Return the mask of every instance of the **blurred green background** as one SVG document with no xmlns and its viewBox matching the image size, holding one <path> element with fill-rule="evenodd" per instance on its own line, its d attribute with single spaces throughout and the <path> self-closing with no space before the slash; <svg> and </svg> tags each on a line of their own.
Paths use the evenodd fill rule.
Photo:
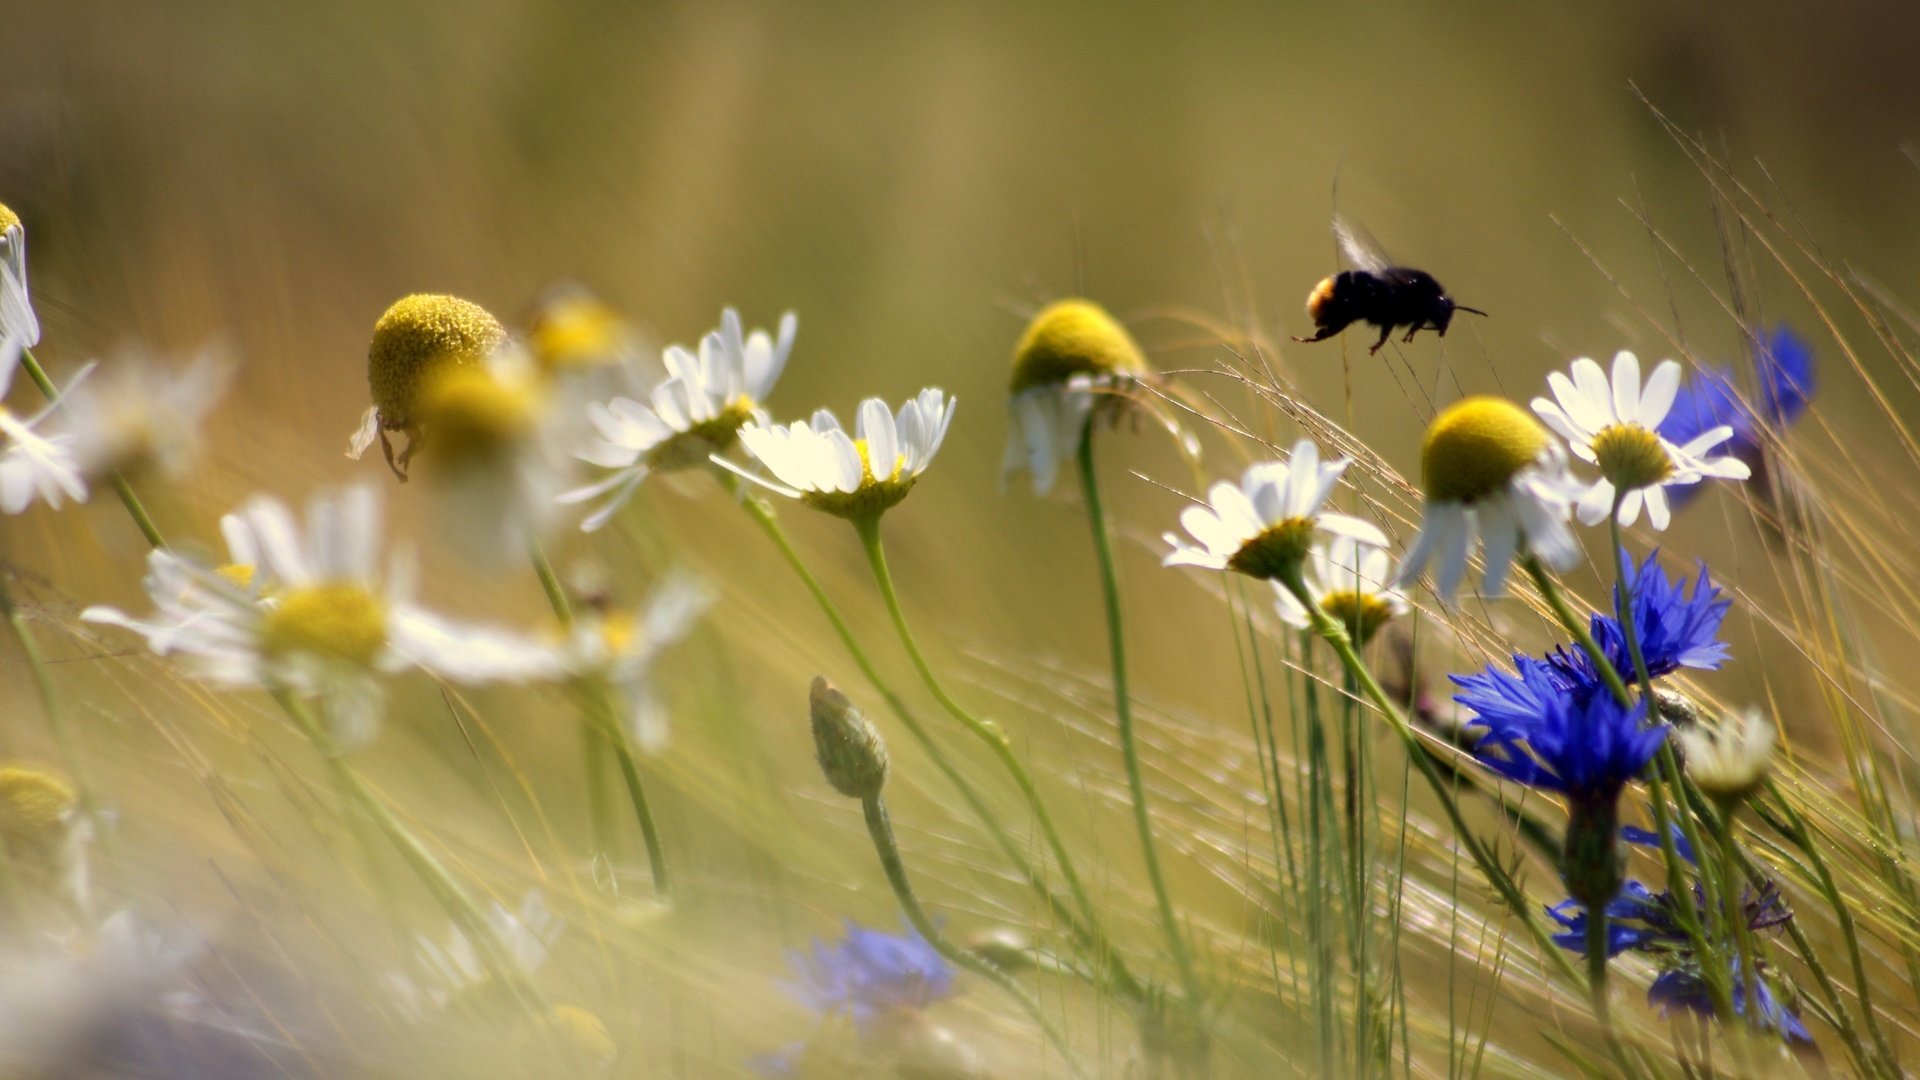
<svg viewBox="0 0 1920 1080">
<path fill-rule="evenodd" d="M 364 351 L 374 318 L 404 292 L 454 291 L 517 323 L 547 285 L 581 281 L 664 342 L 693 342 L 732 303 L 756 326 L 799 312 L 799 344 L 770 405 L 785 418 L 940 384 L 963 403 L 939 463 L 887 525 L 909 606 L 963 686 L 1036 747 L 1083 745 L 1046 721 L 1049 700 L 997 666 L 1097 673 L 1104 656 L 1095 579 L 1073 498 L 998 492 L 1006 362 L 1025 317 L 1045 299 L 1084 291 L 1127 319 L 1162 369 L 1221 368 L 1227 351 L 1185 316 L 1284 337 L 1309 330 L 1300 303 L 1338 260 L 1327 224 L 1337 208 L 1490 317 L 1367 358 L 1361 334 L 1268 356 L 1302 394 L 1409 475 L 1430 401 L 1466 390 L 1528 396 L 1572 355 L 1674 351 L 1647 316 L 1676 329 L 1697 360 L 1738 356 L 1742 339 L 1708 292 L 1727 291 L 1708 186 L 1637 94 L 1773 187 L 1765 194 L 1860 271 L 1911 295 L 1920 261 L 1918 5 L 1766 2 L 947 5 L 675 3 L 15 3 L 7 5 L 0 82 L 0 197 L 27 219 L 46 361 L 63 370 L 132 338 L 179 351 L 219 337 L 243 362 L 235 389 L 217 415 L 205 475 L 154 500 L 169 531 L 210 541 L 215 516 L 255 489 L 297 499 L 318 482 L 386 474 L 338 454 L 365 404 Z M 801 705 L 810 674 L 852 675 L 784 568 L 700 485 L 654 485 L 645 512 L 724 593 L 711 630 L 668 678 L 693 746 L 661 766 L 673 841 L 742 832 L 760 857 L 781 845 L 739 820 L 709 831 L 748 781 L 817 797 Z M 1189 486 L 1165 440 L 1111 441 L 1112 513 L 1132 543 L 1123 555 L 1142 696 L 1205 725 L 1245 723 L 1240 674 L 1217 603 L 1178 575 L 1155 572 L 1150 542 L 1180 503 L 1122 470 Z M 115 507 L 95 501 L 84 540 L 67 517 L 40 512 L 0 526 L 7 556 L 81 601 L 133 599 L 141 544 Z M 457 609 L 532 620 L 541 608 L 531 577 L 477 580 L 434 544 L 402 491 L 397 515 L 427 545 L 429 597 Z M 849 530 L 790 512 L 803 546 L 890 656 Z M 891 918 L 852 831 L 822 841 L 819 863 L 785 848 L 786 873 L 867 883 L 862 917 Z M 642 559 L 648 578 L 672 561 L 652 537 L 562 544 L 563 561 Z M 496 796 L 455 761 L 452 779 L 413 775 L 457 823 Z M 559 713 L 516 721 L 535 777 L 568 775 L 572 737 L 537 741 Z M 1716 514 L 1677 526 L 1672 544 L 1710 555 Z M 1783 287 L 1751 297 L 1766 318 L 1807 315 Z M 1063 799 L 1088 777 L 1039 752 Z M 1664 251 L 1635 216 L 1641 208 L 1702 277 Z M 1116 878 L 1134 877 L 1136 854 L 1113 833 Z M 739 880 L 717 853 L 704 872 L 717 892 Z M 1846 416 L 1855 391 L 1833 385 L 1821 409 Z M 1208 887 L 1191 865 L 1176 865 L 1190 896 Z"/>
</svg>

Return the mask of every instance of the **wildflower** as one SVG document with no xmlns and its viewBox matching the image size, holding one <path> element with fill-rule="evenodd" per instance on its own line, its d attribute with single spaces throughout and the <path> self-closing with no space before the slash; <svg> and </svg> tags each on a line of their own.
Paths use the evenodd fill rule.
<svg viewBox="0 0 1920 1080">
<path fill-rule="evenodd" d="M 502 349 L 481 364 L 448 367 L 427 378 L 419 397 L 417 414 L 434 435 L 434 453 L 426 476 L 442 521 L 439 533 L 483 560 L 501 562 L 523 553 L 530 538 L 539 536 L 554 514 L 554 498 L 562 486 L 566 460 L 561 444 L 560 420 L 531 361 L 515 349 Z"/>
<path fill-rule="evenodd" d="M 1080 298 L 1053 302 L 1034 317 L 1016 347 L 1009 390 L 1012 427 L 1003 468 L 1003 481 L 1024 467 L 1030 473 L 1035 494 L 1046 495 L 1055 483 L 1060 463 L 1071 456 L 1101 400 L 1121 401 L 1127 391 L 1150 372 L 1137 344 L 1122 325 L 1097 304 Z"/>
<path fill-rule="evenodd" d="M 0 404 L 0 513 L 15 514 L 24 511 L 36 498 L 57 510 L 65 498 L 85 503 L 88 494 L 79 462 L 74 453 L 75 434 L 68 432 L 43 434 L 36 430 L 54 409 L 51 405 L 25 420 L 15 416 Z M 4 400 L 20 365 L 24 341 L 8 331 L 0 340 L 0 402 Z"/>
<path fill-rule="evenodd" d="M 632 362 L 639 355 L 638 340 L 631 326 L 614 310 L 581 287 L 565 286 L 553 290 L 544 298 L 532 318 L 527 341 L 528 350 L 541 370 L 551 376 L 611 367 L 618 368 Z"/>
<path fill-rule="evenodd" d="M 719 463 L 778 493 L 802 500 L 818 510 L 852 521 L 873 520 L 905 498 L 938 451 L 958 404 L 936 388 L 927 388 L 893 414 L 882 399 L 868 398 L 860 404 L 851 438 L 828 409 L 817 410 L 810 421 L 783 426 L 752 422 L 740 431 L 741 445 L 777 478 L 778 483 L 765 480 L 715 459 Z"/>
<path fill-rule="evenodd" d="M 1671 408 L 1680 383 L 1680 364 L 1671 360 L 1661 361 L 1642 387 L 1639 361 L 1633 353 L 1621 350 L 1614 359 L 1611 383 L 1594 360 L 1583 357 L 1572 362 L 1572 378 L 1555 371 L 1548 378 L 1557 402 L 1538 397 L 1531 403 L 1535 412 L 1568 442 L 1574 455 L 1598 466 L 1602 474 L 1580 495 L 1575 512 L 1581 522 L 1592 526 L 1614 513 L 1617 495 L 1620 524 L 1629 526 L 1637 520 L 1643 501 L 1652 527 L 1664 530 L 1671 519 L 1666 487 L 1696 484 L 1705 478 L 1746 479 L 1751 473 L 1745 463 L 1731 457 L 1707 458 L 1703 455 L 1731 438 L 1734 429 L 1726 425 L 1708 428 L 1681 446 L 1665 440 L 1659 430 Z"/>
<path fill-rule="evenodd" d="M 1648 992 L 1648 1004 L 1660 1006 L 1663 1019 L 1675 1008 L 1682 1008 L 1703 1016 L 1712 1016 L 1714 1011 L 1707 983 L 1695 963 L 1669 968 L 1656 977 Z M 1800 1019 L 1797 1007 L 1781 1001 L 1767 988 L 1764 965 L 1759 965 L 1761 977 L 1753 980 L 1759 1011 L 1758 1025 L 1775 1033 L 1784 1041 L 1790 1043 L 1813 1044 L 1812 1035 Z M 1747 980 L 1743 978 L 1738 960 L 1729 961 L 1734 1013 L 1742 1018 L 1747 1016 Z"/>
<path fill-rule="evenodd" d="M 1702 563 L 1689 593 L 1686 578 L 1670 579 L 1659 564 L 1657 549 L 1637 568 L 1623 555 L 1620 584 L 1614 590 L 1616 613 L 1630 593 L 1638 643 L 1651 677 L 1658 678 L 1683 668 L 1715 671 L 1730 657 L 1730 647 L 1717 637 L 1731 606 Z M 1631 675 L 1635 670 L 1620 618 L 1595 613 L 1590 622 L 1593 637 L 1616 671 Z M 1599 681 L 1584 651 L 1563 648 L 1548 659 L 1577 681 Z"/>
<path fill-rule="evenodd" d="M 1351 516 L 1321 510 L 1351 459 L 1321 463 L 1318 446 L 1308 438 L 1295 443 L 1288 460 L 1256 464 L 1245 471 L 1238 485 L 1223 481 L 1210 488 L 1208 504 L 1187 507 L 1180 516 L 1181 524 L 1200 546 L 1193 545 L 1169 531 L 1162 537 L 1173 549 L 1163 560 L 1163 566 L 1187 565 L 1222 571 L 1232 570 L 1258 578 L 1280 581 L 1297 572 L 1308 555 L 1316 532 L 1323 531 L 1382 548 L 1387 538 L 1376 526 Z"/>
<path fill-rule="evenodd" d="M 383 573 L 379 565 L 380 507 L 376 491 L 363 485 L 316 497 L 309 506 L 305 538 L 287 508 L 264 496 L 251 501 L 225 530 L 231 545 L 250 548 L 261 563 L 252 574 L 221 573 L 162 550 L 150 552 L 145 588 L 157 611 L 144 621 L 107 607 L 88 608 L 82 618 L 140 632 L 157 655 L 183 654 L 195 675 L 221 686 L 290 691 L 319 698 L 336 742 L 344 749 L 365 742 L 374 731 L 383 699 L 381 676 L 413 668 L 460 683 L 552 677 L 559 667 L 554 650 L 507 631 L 460 625 L 419 607 L 412 599 L 412 561 L 401 556 Z"/>
<path fill-rule="evenodd" d="M 423 443 L 427 432 L 417 412 L 422 392 L 435 375 L 447 368 L 478 366 L 507 340 L 505 331 L 495 317 L 477 304 L 449 295 L 413 294 L 394 302 L 376 323 L 368 354 L 368 379 L 372 401 L 350 441 L 348 456 L 357 460 L 377 438 L 390 467 L 404 482 L 410 459 Z M 408 444 L 396 458 L 386 435 L 392 430 L 407 434 Z"/>
<path fill-rule="evenodd" d="M 829 782 L 842 796 L 863 800 L 875 798 L 880 794 L 888 773 L 888 756 L 883 742 L 877 730 L 843 693 L 822 677 L 816 675 L 810 687 L 810 716 L 818 763 Z"/>
<path fill-rule="evenodd" d="M 31 301 L 27 283 L 26 237 L 24 225 L 17 213 L 0 203 L 0 337 L 18 337 L 23 347 L 31 348 L 40 342 L 40 328 Z"/>
<path fill-rule="evenodd" d="M 87 477 L 95 481 L 115 473 L 130 474 L 152 466 L 170 478 L 180 479 L 194 463 L 200 450 L 200 428 L 230 382 L 231 365 L 213 351 L 202 351 L 177 371 L 165 369 L 142 353 L 129 353 L 62 399 L 68 410 L 62 426 L 73 433 L 73 452 Z"/>
<path fill-rule="evenodd" d="M 646 752 L 659 753 L 666 748 L 669 737 L 668 711 L 653 692 L 651 676 L 656 661 L 666 648 L 684 637 L 712 599 L 708 591 L 689 577 L 673 577 L 655 591 L 642 612 L 625 611 L 598 604 L 580 614 L 574 622 L 566 663 L 573 676 L 602 679 L 618 688 L 627 702 L 629 731 L 637 744 Z"/>
<path fill-rule="evenodd" d="M 1435 586 L 1441 598 L 1451 601 L 1466 573 L 1468 558 L 1476 539 L 1485 538 L 1485 594 L 1499 595 L 1514 558 L 1536 557 L 1558 570 L 1576 563 L 1581 553 L 1566 522 L 1577 483 L 1568 475 L 1565 455 L 1538 422 L 1511 402 L 1495 397 L 1469 397 L 1443 410 L 1428 428 L 1422 449 L 1422 482 L 1426 497 L 1419 532 L 1396 577 L 1400 585 L 1411 581 L 1435 561 Z"/>
<path fill-rule="evenodd" d="M 509 910 L 497 900 L 490 901 L 485 916 L 492 938 L 505 952 L 497 959 L 511 970 L 492 969 L 464 930 L 457 925 L 450 927 L 444 944 L 420 934 L 417 939 L 417 962 L 424 981 L 402 973 L 388 973 L 384 981 L 403 1011 L 417 1020 L 433 1015 L 461 996 L 487 992 L 498 986 L 498 977 L 521 978 L 534 974 L 545 962 L 566 921 L 547 909 L 542 894 L 537 890 L 527 892 L 517 910 Z"/>
<path fill-rule="evenodd" d="M 956 970 L 911 926 L 901 936 L 860 927 L 849 920 L 844 939 L 830 945 L 816 941 L 808 955 L 790 951 L 788 958 L 796 979 L 784 987 L 797 1000 L 820 1015 L 848 1015 L 865 1031 L 890 1014 L 922 1010 L 952 993 Z"/>
<path fill-rule="evenodd" d="M 1706 795 L 1721 801 L 1738 801 L 1753 793 L 1765 779 L 1769 771 L 1776 735 L 1774 724 L 1756 709 L 1749 709 L 1736 718 L 1730 718 L 1720 727 L 1695 726 L 1675 730 L 1678 749 L 1689 774 Z"/>
<path fill-rule="evenodd" d="M 1388 556 L 1383 548 L 1338 535 L 1327 543 L 1316 543 L 1309 552 L 1306 583 L 1323 610 L 1352 633 L 1356 642 L 1364 645 L 1391 619 L 1406 615 L 1410 609 L 1405 596 L 1393 586 Z M 1287 624 L 1303 628 L 1309 625 L 1308 613 L 1288 589 L 1276 583 L 1275 588 L 1279 615 Z"/>
<path fill-rule="evenodd" d="M 1757 477 L 1763 473 L 1766 459 L 1762 449 L 1764 435 L 1783 431 L 1802 415 L 1815 389 L 1814 360 L 1810 347 L 1785 326 L 1776 328 L 1754 355 L 1759 392 L 1757 401 L 1750 406 L 1735 388 L 1731 372 L 1725 368 L 1702 370 L 1690 381 L 1683 382 L 1665 419 L 1659 424 L 1659 435 L 1672 444 L 1683 445 L 1716 426 L 1731 426 L 1732 435 L 1725 445 L 1727 454 L 1747 464 Z M 1697 487 L 1675 489 L 1670 495 L 1676 504 L 1691 498 Z"/>
<path fill-rule="evenodd" d="M 1690 938 L 1683 928 L 1678 910 L 1680 902 L 1668 891 L 1656 893 L 1637 881 L 1627 881 L 1606 908 L 1609 921 L 1608 956 L 1616 956 L 1625 951 L 1642 951 L 1672 958 L 1690 947 Z M 1793 916 L 1777 886 L 1770 882 L 1743 895 L 1742 911 L 1749 930 L 1756 932 L 1783 927 Z M 1585 956 L 1587 915 L 1579 901 L 1570 899 L 1547 908 L 1547 914 L 1564 928 L 1553 939 L 1557 946 Z M 1708 925 L 1711 921 L 1697 884 L 1693 889 L 1697 925 Z"/>
<path fill-rule="evenodd" d="M 697 467 L 729 449 L 748 422 L 767 423 L 761 404 L 783 371 L 798 327 L 793 313 L 782 315 L 776 340 L 759 329 L 745 336 L 736 310 L 723 310 L 721 328 L 703 337 L 697 357 L 680 346 L 669 346 L 663 357 L 669 378 L 654 387 L 645 403 L 622 396 L 588 405 L 586 416 L 599 436 L 577 455 L 590 464 L 614 470 L 600 482 L 560 495 L 561 503 L 578 503 L 609 495 L 605 502 L 582 522 L 582 530 L 593 531 L 604 525 L 650 474 Z"/>
<path fill-rule="evenodd" d="M 0 1066 L 9 1076 L 217 1075 L 228 1071 L 209 1067 L 182 1026 L 207 1024 L 209 1011 L 191 990 L 187 972 L 202 950 L 201 940 L 189 932 L 163 929 L 124 909 L 68 933 L 15 932 L 0 947 Z"/>
</svg>

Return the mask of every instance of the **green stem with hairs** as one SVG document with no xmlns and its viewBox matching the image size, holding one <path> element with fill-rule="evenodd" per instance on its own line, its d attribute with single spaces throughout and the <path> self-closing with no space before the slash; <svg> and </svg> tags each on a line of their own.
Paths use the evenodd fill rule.
<svg viewBox="0 0 1920 1080">
<path fill-rule="evenodd" d="M 1111 540 L 1100 492 L 1094 456 L 1094 424 L 1090 418 L 1083 431 L 1077 455 L 1080 479 L 1103 588 L 1119 741 L 1129 787 L 1136 830 L 1161 923 L 1191 1007 L 1202 1001 L 1201 987 L 1186 938 L 1180 926 L 1157 851 L 1135 735 L 1128 680 L 1121 599 Z M 889 584 L 882 582 L 901 634 L 937 697 L 943 697 L 911 642 Z M 884 578 L 884 562 L 880 562 L 876 522 L 870 547 L 877 574 Z M 1041 813 L 1037 797 L 1033 800 L 1037 814 Z"/>
<path fill-rule="evenodd" d="M 152 549 L 163 550 L 169 546 L 128 481 L 120 472 L 114 471 L 109 476 L 110 484 L 137 527 Z M 30 349 L 23 348 L 21 352 L 21 365 L 38 389 L 51 404 L 64 409 L 62 395 L 39 363 Z"/>
<path fill-rule="evenodd" d="M 812 597 L 862 674 L 986 829 L 1006 860 L 1019 872 L 1052 915 L 1066 925 L 1078 950 L 1104 974 L 1116 992 L 1135 1004 L 1146 999 L 1146 989 L 1129 970 L 1094 916 L 1090 903 L 1084 901 L 1080 914 L 1057 896 L 974 787 L 882 676 L 826 591 L 787 536 L 771 506 L 755 494 L 741 491 L 739 480 L 730 472 L 714 469 L 715 476 L 768 537 Z"/>
<path fill-rule="evenodd" d="M 1034 1020 L 1074 1074 L 1081 1077 L 1089 1075 L 1073 1053 L 1063 1034 L 1040 1006 L 1037 1000 L 1001 969 L 984 958 L 956 947 L 948 941 L 922 907 L 911 886 L 883 799 L 876 794 L 862 800 L 865 822 L 889 883 L 908 920 L 921 937 L 949 962 L 988 980 L 1017 1001 Z"/>
</svg>

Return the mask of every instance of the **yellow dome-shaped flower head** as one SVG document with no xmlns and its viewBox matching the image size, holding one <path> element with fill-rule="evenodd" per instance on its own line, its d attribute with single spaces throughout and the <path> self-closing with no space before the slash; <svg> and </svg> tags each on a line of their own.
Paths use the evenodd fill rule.
<svg viewBox="0 0 1920 1080">
<path fill-rule="evenodd" d="M 1429 426 L 1422 448 L 1422 475 L 1424 492 L 1430 500 L 1468 505 L 1502 491 L 1515 476 L 1534 463 L 1549 444 L 1549 433 L 1534 417 L 1512 402 L 1491 395 L 1465 398 L 1442 411 Z"/>
<path fill-rule="evenodd" d="M 57 851 L 78 803 L 76 790 L 64 779 L 44 769 L 26 765 L 0 766 L 0 829 L 14 857 L 42 861 L 51 858 Z"/>
<path fill-rule="evenodd" d="M 421 425 L 417 412 L 423 390 L 435 374 L 449 368 L 476 367 L 506 340 L 506 332 L 497 319 L 482 307 L 456 297 L 437 294 L 413 294 L 393 303 L 376 323 L 368 355 L 368 379 L 372 405 L 349 454 L 356 457 L 378 435 L 390 465 L 402 479 Z M 384 433 L 397 430 L 409 434 L 409 445 L 396 459 Z"/>
<path fill-rule="evenodd" d="M 0 233 L 5 233 L 18 228 L 23 228 L 23 223 L 18 214 L 5 204 L 0 204 Z"/>
<path fill-rule="evenodd" d="M 1066 299 L 1052 303 L 1034 317 L 1016 347 L 1009 390 L 1012 395 L 1037 387 L 1063 385 L 1077 375 L 1140 375 L 1149 369 L 1138 345 L 1124 327 L 1099 305 L 1084 299 Z"/>
</svg>

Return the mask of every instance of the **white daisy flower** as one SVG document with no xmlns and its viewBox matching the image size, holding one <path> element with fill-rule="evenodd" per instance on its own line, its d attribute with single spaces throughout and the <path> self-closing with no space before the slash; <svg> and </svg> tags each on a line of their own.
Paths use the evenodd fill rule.
<svg viewBox="0 0 1920 1080">
<path fill-rule="evenodd" d="M 561 495 L 561 503 L 578 503 L 608 495 L 602 506 L 582 522 L 583 531 L 593 531 L 606 524 L 650 473 L 675 471 L 705 464 L 709 458 L 730 448 L 744 424 L 767 422 L 761 406 L 785 367 L 797 328 L 797 318 L 791 311 L 780 318 L 777 340 L 760 329 L 744 336 L 737 311 L 724 309 L 721 327 L 702 338 L 697 356 L 678 345 L 668 347 L 662 358 L 669 376 L 652 390 L 645 403 L 621 396 L 587 406 L 587 418 L 599 436 L 577 455 L 587 462 L 613 471 L 600 482 Z"/>
<path fill-rule="evenodd" d="M 386 981 L 404 1013 L 415 1019 L 428 1019 L 462 994 L 492 987 L 494 975 L 465 931 L 457 925 L 450 927 L 444 944 L 420 934 L 417 939 L 420 980 L 402 973 L 388 973 Z M 517 911 L 509 910 L 497 900 L 490 901 L 485 917 L 495 939 L 506 952 L 501 959 L 512 966 L 514 977 L 532 976 L 544 965 L 555 941 L 564 929 L 566 921 L 546 908 L 542 894 L 537 890 L 527 892 Z"/>
<path fill-rule="evenodd" d="M 1777 735 L 1774 724 L 1757 709 L 1749 709 L 1737 717 L 1728 718 L 1719 728 L 1703 724 L 1679 725 L 1674 728 L 1674 737 L 1688 773 L 1705 793 L 1716 798 L 1743 798 L 1755 791 L 1768 776 Z"/>
<path fill-rule="evenodd" d="M 654 663 L 667 647 L 683 639 L 713 599 L 698 581 L 686 576 L 675 576 L 656 589 L 642 612 L 599 608 L 581 613 L 575 620 L 567 654 L 568 670 L 576 677 L 604 679 L 619 689 L 628 704 L 628 729 L 636 744 L 643 750 L 655 754 L 665 749 L 670 735 L 667 712 L 652 690 L 651 676 Z"/>
<path fill-rule="evenodd" d="M 128 353 L 62 399 L 66 410 L 60 426 L 73 433 L 73 451 L 87 477 L 95 481 L 114 473 L 130 473 L 151 464 L 173 479 L 183 476 L 198 457 L 201 424 L 228 387 L 232 366 L 214 351 L 204 350 L 178 371 L 166 370 L 144 353 Z"/>
<path fill-rule="evenodd" d="M 40 327 L 32 305 L 27 283 L 26 239 L 24 225 L 16 213 L 4 205 L 0 205 L 0 336 L 18 337 L 24 346 L 30 348 L 38 344 L 40 339 Z"/>
<path fill-rule="evenodd" d="M 87 490 L 79 462 L 74 453 L 75 434 L 66 431 L 44 435 L 37 430 L 55 408 L 50 405 L 25 420 L 14 415 L 0 403 L 0 513 L 18 514 L 37 499 L 57 509 L 67 497 L 77 502 L 86 502 Z M 20 365 L 23 341 L 9 334 L 0 340 L 0 402 L 4 401 Z M 69 390 L 85 376 L 85 370 L 69 384 Z"/>
<path fill-rule="evenodd" d="M 1407 585 L 1434 561 L 1436 592 L 1449 603 L 1465 577 L 1472 548 L 1483 537 L 1485 542 L 1483 594 L 1499 595 L 1515 558 L 1537 557 L 1556 569 L 1567 569 L 1580 558 L 1580 550 L 1568 524 L 1572 502 L 1583 486 L 1568 473 L 1566 453 L 1531 416 L 1509 401 L 1494 397 L 1468 397 L 1442 410 L 1429 427 L 1422 450 L 1422 481 L 1426 497 L 1419 532 L 1397 575 L 1397 584 Z"/>
<path fill-rule="evenodd" d="M 1003 483 L 1023 468 L 1030 474 L 1036 495 L 1048 494 L 1056 481 L 1060 463 L 1072 457 L 1097 407 L 1104 402 L 1123 400 L 1121 395 L 1150 370 L 1137 345 L 1123 326 L 1097 304 L 1079 298 L 1051 303 L 1033 319 L 1016 348 L 1009 392 L 1011 431 L 1003 468 Z"/>
<path fill-rule="evenodd" d="M 1352 633 L 1357 644 L 1366 644 L 1390 619 L 1406 615 L 1411 609 L 1404 594 L 1394 585 L 1389 557 L 1384 548 L 1338 535 L 1328 542 L 1314 544 L 1309 554 L 1305 579 L 1308 589 L 1323 610 Z M 1274 582 L 1279 617 L 1290 625 L 1303 628 L 1311 626 L 1308 612 L 1286 586 Z"/>
<path fill-rule="evenodd" d="M 1637 519 L 1644 501 L 1650 525 L 1664 531 L 1671 517 L 1665 487 L 1693 484 L 1707 478 L 1743 480 L 1751 476 L 1748 464 L 1732 456 L 1708 459 L 1703 455 L 1732 437 L 1732 426 L 1716 426 L 1679 447 L 1660 436 L 1657 429 L 1670 410 L 1681 382 L 1680 364 L 1671 360 L 1660 362 L 1642 387 L 1639 361 L 1633 353 L 1621 350 L 1615 357 L 1610 382 L 1596 361 L 1583 357 L 1572 362 L 1572 378 L 1557 371 L 1547 377 L 1556 402 L 1540 396 L 1531 402 L 1534 412 L 1568 442 L 1572 454 L 1599 467 L 1603 475 L 1580 493 L 1575 511 L 1582 524 L 1595 525 L 1608 517 L 1620 492 L 1620 523 L 1631 526 Z"/>
<path fill-rule="evenodd" d="M 746 450 L 772 473 L 778 482 L 765 480 L 717 458 L 712 460 L 767 488 L 853 522 L 875 518 L 903 500 L 939 450 L 958 404 L 938 388 L 927 388 L 893 414 L 882 399 L 868 398 L 859 405 L 854 434 L 850 437 L 830 410 L 817 410 L 810 421 L 768 426 L 755 422 L 741 429 L 739 438 Z"/>
<path fill-rule="evenodd" d="M 1193 566 L 1222 571 L 1230 570 L 1268 580 L 1279 580 L 1299 567 L 1307 556 L 1316 532 L 1325 531 L 1376 546 L 1385 546 L 1387 538 L 1376 526 L 1360 519 L 1322 509 L 1351 459 L 1321 463 L 1318 446 L 1308 438 L 1295 443 L 1288 460 L 1256 464 L 1245 471 L 1238 485 L 1223 481 L 1215 484 L 1208 493 L 1208 504 L 1191 506 L 1181 512 L 1181 524 L 1199 545 L 1188 542 L 1171 531 L 1162 536 L 1173 549 L 1163 560 L 1163 566 Z"/>
<path fill-rule="evenodd" d="M 319 698 L 332 734 L 343 750 L 365 743 L 375 731 L 383 703 L 382 676 L 414 668 L 456 682 L 520 681 L 555 677 L 561 668 L 557 651 L 521 634 L 455 623 L 414 603 L 412 559 L 398 556 L 384 572 L 379 563 L 381 517 L 379 496 L 364 484 L 312 499 L 304 538 L 290 512 L 278 501 L 257 497 L 223 528 L 236 557 L 256 558 L 254 571 L 241 573 L 242 564 L 211 570 L 161 549 L 150 553 L 145 588 L 157 611 L 143 620 L 103 606 L 86 609 L 82 618 L 138 631 L 158 655 L 181 654 L 195 675 L 223 687 L 286 690 Z"/>
</svg>

